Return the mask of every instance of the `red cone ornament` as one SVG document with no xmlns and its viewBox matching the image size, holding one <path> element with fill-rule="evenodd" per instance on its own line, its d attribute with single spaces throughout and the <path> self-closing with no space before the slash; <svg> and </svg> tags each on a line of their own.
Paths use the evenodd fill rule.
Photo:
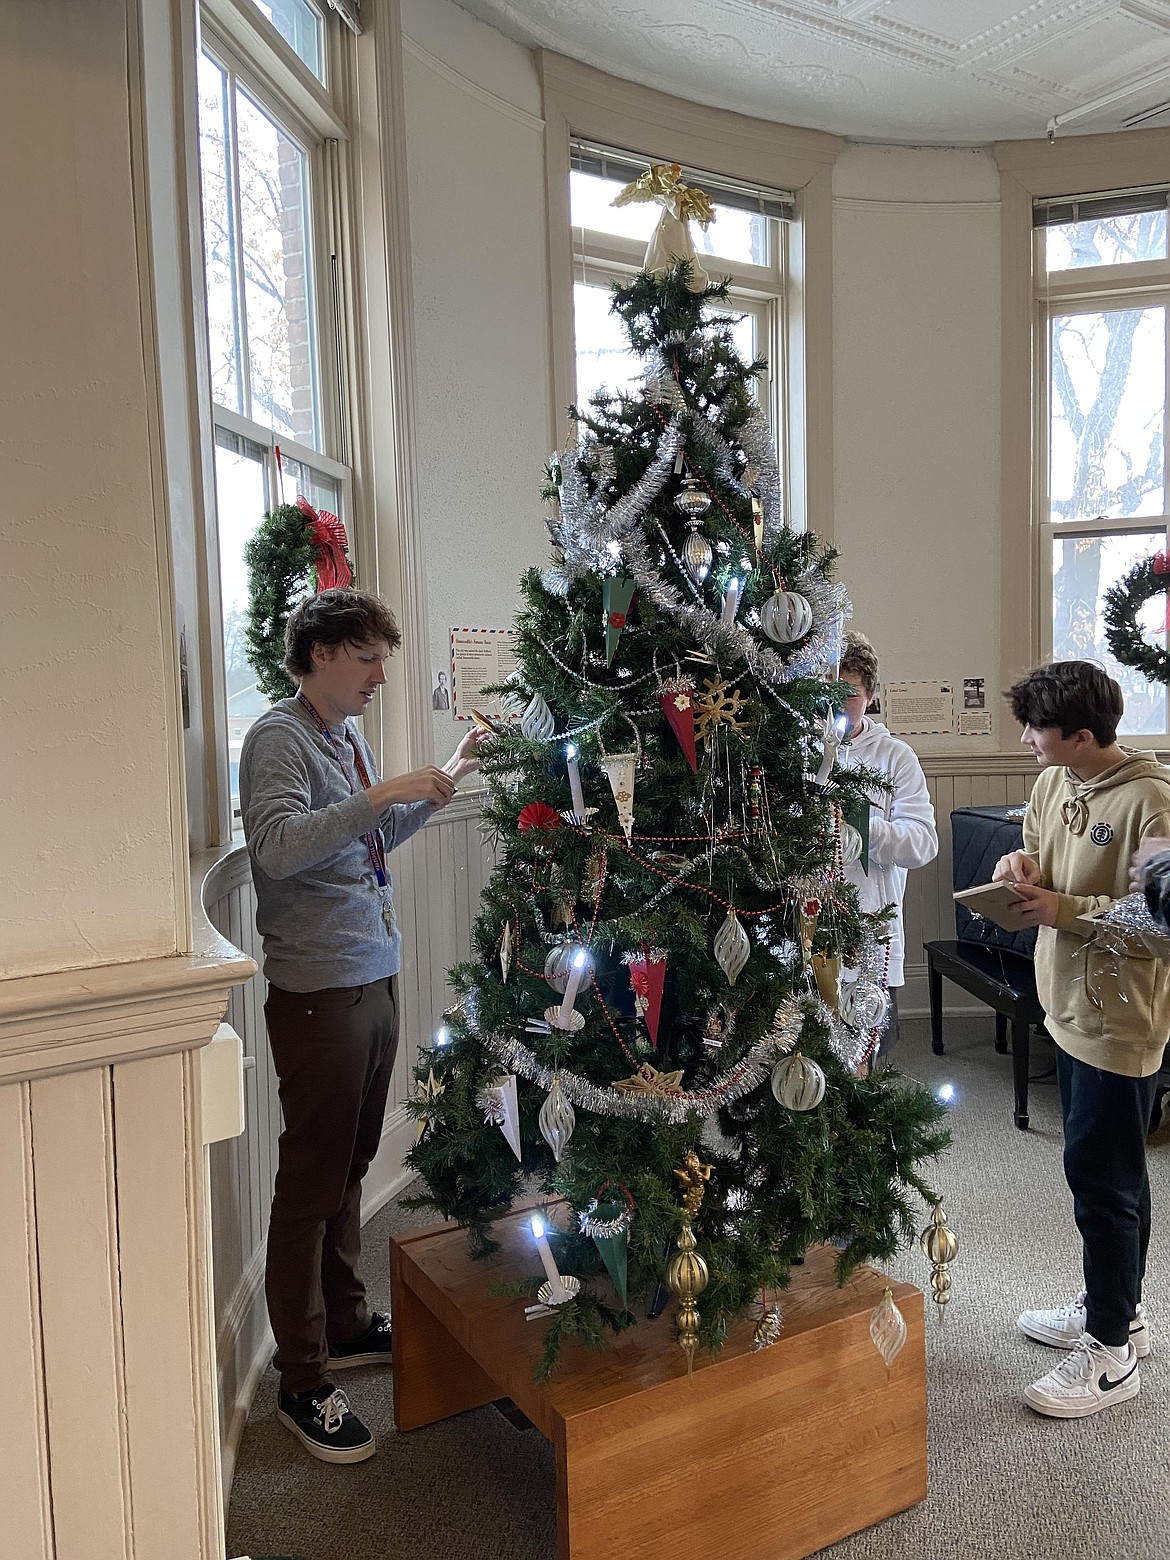
<svg viewBox="0 0 1170 1560">
<path fill-rule="evenodd" d="M 667 960 L 666 952 L 659 948 L 648 948 L 644 946 L 639 954 L 630 956 L 628 960 L 631 984 L 634 993 L 636 1011 L 646 1025 L 651 1041 L 656 1048 Z"/>
<path fill-rule="evenodd" d="M 665 682 L 660 689 L 659 702 L 675 734 L 693 772 L 697 772 L 697 763 L 694 714 L 694 698 L 695 684 L 690 677 L 678 677 Z"/>
</svg>

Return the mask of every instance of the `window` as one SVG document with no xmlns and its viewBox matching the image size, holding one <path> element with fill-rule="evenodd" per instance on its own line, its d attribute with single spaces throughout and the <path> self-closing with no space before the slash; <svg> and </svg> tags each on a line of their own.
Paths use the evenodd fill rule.
<svg viewBox="0 0 1170 1560">
<path fill-rule="evenodd" d="M 313 108 L 324 80 L 327 35 L 323 13 L 306 0 L 256 0 L 258 54 L 267 18 L 305 65 L 300 75 L 289 65 L 274 83 L 270 55 L 266 72 L 250 69 L 246 30 L 237 19 L 229 42 L 207 14 L 198 69 L 199 142 L 216 498 L 216 535 L 224 674 L 220 725 L 227 748 L 232 829 L 238 829 L 238 759 L 246 730 L 266 706 L 246 659 L 244 635 L 248 602 L 244 547 L 268 509 L 301 495 L 345 519 L 349 505 L 349 472 L 341 439 L 338 397 L 325 392 L 339 380 L 323 348 L 341 339 L 332 283 L 337 256 L 326 253 L 332 188 L 324 129 L 314 125 Z"/>
<path fill-rule="evenodd" d="M 641 175 L 650 159 L 577 141 L 571 147 L 570 196 L 574 273 L 573 290 L 577 403 L 584 407 L 599 389 L 622 390 L 638 381 L 641 361 L 629 350 L 622 321 L 610 312 L 610 287 L 640 270 L 647 244 L 662 210 L 656 203 L 637 203 L 615 209 L 611 203 L 624 185 Z M 699 256 L 711 256 L 710 274 L 731 277 L 729 312 L 741 316 L 733 331 L 737 348 L 747 362 L 765 358 L 769 369 L 756 383 L 756 392 L 770 419 L 779 446 L 783 449 L 785 298 L 789 229 L 796 210 L 794 196 L 684 169 L 683 181 L 703 188 L 713 201 L 716 219 L 704 233 L 696 224 L 691 227 Z"/>
<path fill-rule="evenodd" d="M 1047 644 L 1053 658 L 1089 658 L 1103 663 L 1122 685 L 1126 702 L 1125 732 L 1158 737 L 1169 732 L 1166 689 L 1110 658 L 1105 641 L 1102 615 L 1105 593 L 1134 563 L 1167 546 L 1166 452 L 1170 290 L 1166 187 L 1034 202 L 1034 271 L 1042 349 L 1038 352 L 1040 431 L 1037 489 L 1043 565 L 1046 571 Z M 1149 604 L 1144 627 L 1152 642 L 1166 642 L 1166 608 L 1160 597 Z"/>
</svg>

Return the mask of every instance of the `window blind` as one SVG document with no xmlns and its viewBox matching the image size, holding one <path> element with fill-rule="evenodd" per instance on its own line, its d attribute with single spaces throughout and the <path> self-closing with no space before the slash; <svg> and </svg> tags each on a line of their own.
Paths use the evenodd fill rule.
<svg viewBox="0 0 1170 1560">
<path fill-rule="evenodd" d="M 683 182 L 704 192 L 716 203 L 784 221 L 794 221 L 796 213 L 796 198 L 793 192 L 772 189 L 684 167 L 681 175 Z M 652 159 L 628 152 L 574 140 L 571 144 L 571 166 L 573 170 L 625 184 L 632 182 L 644 173 Z"/>
</svg>

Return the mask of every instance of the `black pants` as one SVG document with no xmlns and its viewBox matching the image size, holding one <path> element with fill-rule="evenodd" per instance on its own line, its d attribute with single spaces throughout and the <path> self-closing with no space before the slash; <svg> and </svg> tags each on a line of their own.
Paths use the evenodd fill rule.
<svg viewBox="0 0 1170 1560">
<path fill-rule="evenodd" d="M 1101 1343 L 1113 1346 L 1125 1345 L 1141 1294 L 1151 1227 L 1151 1195 L 1146 1163 L 1146 1138 L 1158 1075 L 1134 1078 L 1094 1068 L 1070 1056 L 1058 1046 L 1056 1055 L 1064 1131 L 1064 1170 L 1074 1201 L 1074 1215 L 1083 1243 L 1083 1264 L 1087 1303 L 1086 1330 Z"/>
<path fill-rule="evenodd" d="M 397 980 L 391 977 L 363 986 L 295 994 L 270 985 L 265 1014 L 284 1120 L 267 1243 L 265 1289 L 282 1388 L 291 1394 L 318 1388 L 328 1377 L 327 1341 L 343 1344 L 361 1332 L 370 1320 L 364 1283 L 359 1272 L 361 1182 L 379 1145 L 398 1040 Z"/>
</svg>

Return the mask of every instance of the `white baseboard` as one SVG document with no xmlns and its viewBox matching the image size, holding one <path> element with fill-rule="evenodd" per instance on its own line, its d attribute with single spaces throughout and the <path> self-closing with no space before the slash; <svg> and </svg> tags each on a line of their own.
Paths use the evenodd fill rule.
<svg viewBox="0 0 1170 1560">
<path fill-rule="evenodd" d="M 929 1018 L 930 1010 L 927 965 L 907 963 L 904 968 L 905 984 L 898 991 L 898 1009 L 900 1018 Z M 951 982 L 943 980 L 943 1016 L 992 1016 L 992 1009 Z"/>
</svg>

